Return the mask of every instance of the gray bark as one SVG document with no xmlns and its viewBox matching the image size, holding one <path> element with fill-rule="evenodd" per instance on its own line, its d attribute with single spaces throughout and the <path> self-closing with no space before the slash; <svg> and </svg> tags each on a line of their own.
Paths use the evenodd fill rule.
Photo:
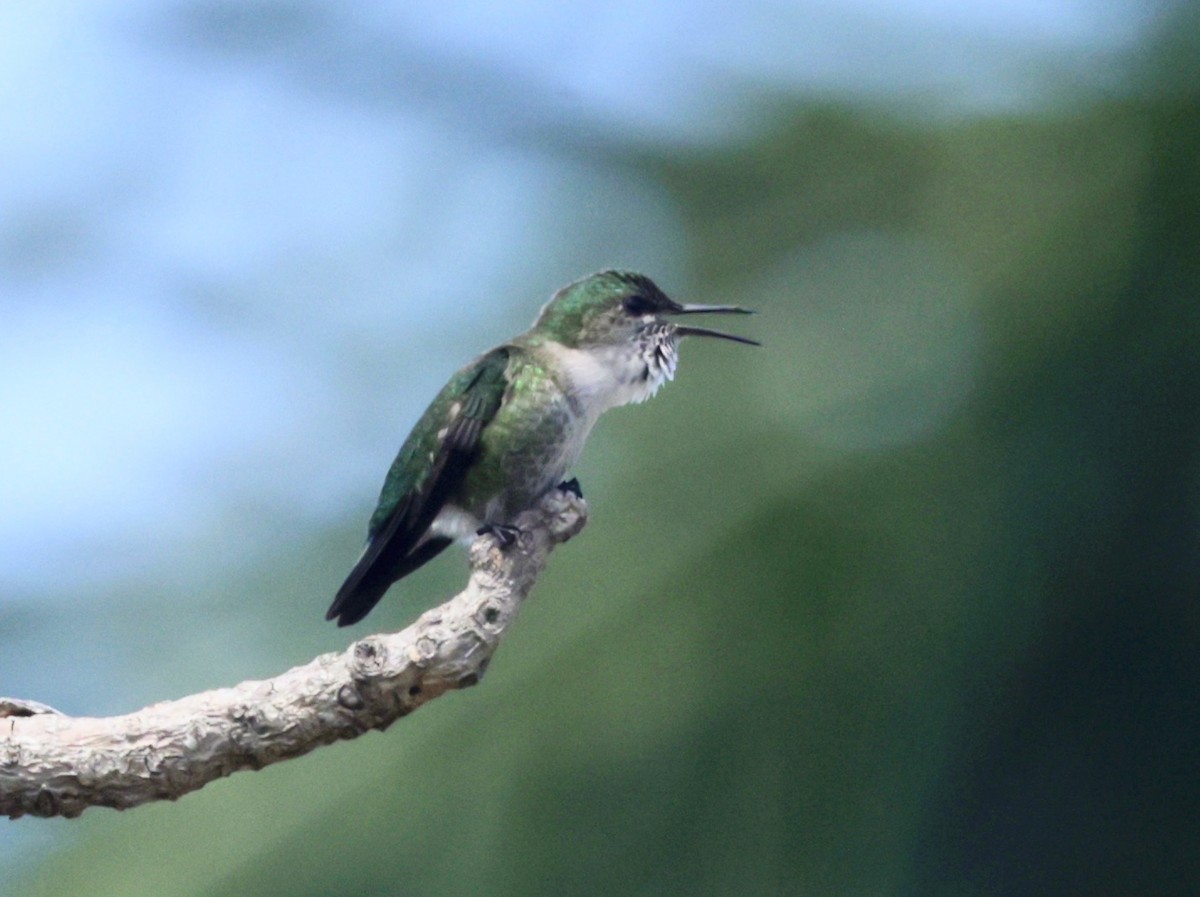
<svg viewBox="0 0 1200 897">
<path fill-rule="evenodd" d="M 521 534 L 513 545 L 503 548 L 494 536 L 479 537 L 470 549 L 471 576 L 467 588 L 399 633 L 366 636 L 341 653 L 326 654 L 269 680 L 248 682 L 153 705 L 127 715 L 105 718 L 70 717 L 35 702 L 0 698 L 0 812 L 14 819 L 23 815 L 76 817 L 91 805 L 125 809 L 155 800 L 174 799 L 238 770 L 258 768 L 307 753 L 319 746 L 385 727 L 443 693 L 476 684 L 555 546 L 580 532 L 586 521 L 586 504 L 569 493 L 554 491 L 516 521 Z"/>
</svg>

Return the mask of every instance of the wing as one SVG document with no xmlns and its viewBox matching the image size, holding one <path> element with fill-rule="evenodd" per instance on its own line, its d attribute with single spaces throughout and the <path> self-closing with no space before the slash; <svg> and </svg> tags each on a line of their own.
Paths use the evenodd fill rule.
<svg viewBox="0 0 1200 897">
<path fill-rule="evenodd" d="M 479 446 L 481 433 L 498 411 L 508 382 L 505 373 L 511 352 L 507 346 L 492 350 L 456 374 L 429 407 L 403 445 L 386 478 L 377 507 L 370 522 L 367 547 L 338 592 L 326 615 L 327 621 L 337 618 L 339 627 L 360 621 L 377 603 L 393 582 L 430 560 L 450 543 L 450 539 L 426 536 L 434 519 L 463 479 Z"/>
</svg>

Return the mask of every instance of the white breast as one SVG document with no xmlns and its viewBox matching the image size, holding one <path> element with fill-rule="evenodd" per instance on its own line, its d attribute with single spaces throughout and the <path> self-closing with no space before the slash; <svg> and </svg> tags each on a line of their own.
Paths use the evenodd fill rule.
<svg viewBox="0 0 1200 897">
<path fill-rule="evenodd" d="M 649 359 L 634 351 L 614 348 L 581 350 L 567 347 L 557 343 L 548 343 L 541 348 L 552 356 L 553 361 L 570 381 L 570 389 L 594 422 L 603 411 L 626 404 L 641 402 L 651 397 L 674 373 L 674 353 Z"/>
</svg>

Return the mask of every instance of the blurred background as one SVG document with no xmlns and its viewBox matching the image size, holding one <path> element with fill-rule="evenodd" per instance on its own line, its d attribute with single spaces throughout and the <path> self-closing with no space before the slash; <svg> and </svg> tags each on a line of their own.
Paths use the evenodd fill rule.
<svg viewBox="0 0 1200 897">
<path fill-rule="evenodd" d="M 687 343 L 676 382 L 648 405 L 612 412 L 595 431 L 579 470 L 593 513 L 585 535 L 559 551 L 480 687 L 441 699 L 394 727 L 257 773 L 241 773 L 172 804 L 88 812 L 78 821 L 25 819 L 0 827 L 0 895 L 787 895 L 1196 894 L 1200 888 L 1200 528 L 1200 17 L 1194 4 L 1132 0 L 954 3 L 866 2 L 400 4 L 264 0 L 7 3 L 0 24 L 0 692 L 98 716 L 278 672 L 374 630 L 399 628 L 464 582 L 464 554 L 452 551 L 395 590 L 362 626 L 340 632 L 321 617 L 358 552 L 383 474 L 416 417 L 454 368 L 527 326 L 553 289 L 602 266 L 643 270 L 678 300 L 746 304 L 762 314 L 734 324 L 767 348 Z"/>
</svg>

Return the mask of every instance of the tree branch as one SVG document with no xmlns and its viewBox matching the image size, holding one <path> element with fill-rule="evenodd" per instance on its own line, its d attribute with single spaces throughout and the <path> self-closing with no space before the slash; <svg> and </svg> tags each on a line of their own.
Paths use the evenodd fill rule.
<svg viewBox="0 0 1200 897">
<path fill-rule="evenodd" d="M 447 691 L 476 684 L 555 546 L 580 532 L 586 521 L 586 505 L 572 494 L 555 490 L 515 522 L 521 534 L 514 545 L 503 549 L 493 535 L 477 538 L 470 550 L 471 577 L 467 588 L 399 633 L 366 636 L 341 653 L 330 653 L 266 681 L 251 681 L 150 706 L 129 715 L 105 718 L 70 717 L 34 702 L 0 698 L 0 812 L 14 819 L 23 815 L 76 817 L 91 805 L 125 809 L 162 798 L 172 800 L 241 769 L 255 769 L 307 753 L 319 746 L 385 727 Z"/>
</svg>

